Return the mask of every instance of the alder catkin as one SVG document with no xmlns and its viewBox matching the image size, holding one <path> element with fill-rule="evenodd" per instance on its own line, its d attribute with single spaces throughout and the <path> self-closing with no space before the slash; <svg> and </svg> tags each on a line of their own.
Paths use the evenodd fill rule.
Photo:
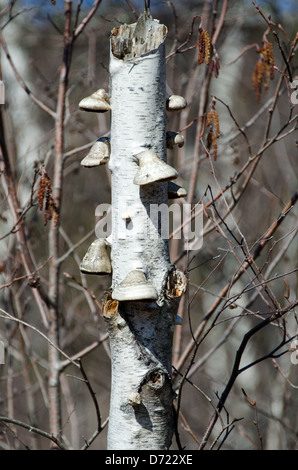
<svg viewBox="0 0 298 470">
<path fill-rule="evenodd" d="M 217 158 L 217 148 L 218 150 L 217 139 L 218 139 L 220 135 L 220 131 L 219 116 L 214 106 L 215 106 L 215 102 L 213 102 L 212 107 L 212 108 L 209 112 L 206 119 L 206 126 L 210 128 L 207 137 L 207 151 L 210 156 L 211 148 L 213 151 L 213 156 L 214 162 Z"/>
<path fill-rule="evenodd" d="M 269 80 L 272 80 L 274 77 L 274 60 L 273 45 L 267 41 L 263 47 L 256 51 L 261 55 L 255 66 L 252 76 L 252 83 L 253 87 L 256 92 L 256 97 L 257 101 L 260 101 L 262 90 L 263 84 L 265 92 L 267 92 L 269 88 Z"/>
<path fill-rule="evenodd" d="M 211 42 L 210 37 L 208 31 L 204 30 L 201 30 L 198 43 L 199 52 L 198 57 L 198 65 L 199 65 L 205 62 L 206 65 L 208 65 L 210 61 L 211 53 Z"/>
<path fill-rule="evenodd" d="M 56 205 L 54 200 L 52 196 L 52 191 L 51 180 L 46 170 L 43 170 L 41 175 L 39 184 L 38 189 L 37 197 L 39 205 L 39 209 L 44 212 L 44 225 L 46 225 L 48 221 L 52 219 L 54 214 L 55 227 L 57 226 L 59 218 L 59 213 Z"/>
<path fill-rule="evenodd" d="M 210 60 L 211 54 L 211 44 L 210 35 L 209 37 L 208 31 L 204 31 L 204 37 L 205 55 L 205 61 L 206 65 L 208 65 Z"/>
<path fill-rule="evenodd" d="M 45 178 L 41 177 L 40 180 L 38 188 L 38 192 L 37 197 L 39 205 L 40 210 L 43 210 L 44 199 L 45 189 Z"/>
<path fill-rule="evenodd" d="M 219 116 L 216 110 L 217 109 L 214 109 L 210 110 L 207 116 L 206 126 L 213 126 L 215 131 L 215 134 L 217 138 L 220 136 L 220 129 L 219 120 Z"/>
<path fill-rule="evenodd" d="M 198 65 L 202 64 L 204 62 L 205 58 L 205 40 L 204 33 L 202 30 L 200 33 L 198 45 L 199 50 L 198 59 Z"/>
</svg>

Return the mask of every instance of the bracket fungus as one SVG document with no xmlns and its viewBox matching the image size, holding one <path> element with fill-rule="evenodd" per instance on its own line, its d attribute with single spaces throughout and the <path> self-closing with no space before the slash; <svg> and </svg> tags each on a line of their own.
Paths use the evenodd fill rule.
<svg viewBox="0 0 298 470">
<path fill-rule="evenodd" d="M 187 103 L 184 97 L 177 95 L 172 95 L 170 96 L 169 96 L 166 102 L 166 109 L 169 111 L 178 111 L 184 109 L 187 105 Z"/>
<path fill-rule="evenodd" d="M 107 251 L 107 245 L 105 239 L 101 239 L 100 238 L 92 242 L 87 251 L 80 265 L 80 272 L 88 274 L 110 274 L 112 270 L 110 258 Z"/>
<path fill-rule="evenodd" d="M 168 182 L 168 197 L 169 199 L 173 199 L 187 197 L 187 192 L 184 188 L 173 182 Z"/>
<path fill-rule="evenodd" d="M 167 132 L 166 133 L 166 138 L 167 148 L 169 149 L 173 149 L 176 144 L 179 148 L 180 148 L 184 146 L 184 138 L 182 134 L 170 131 L 169 131 Z"/>
<path fill-rule="evenodd" d="M 96 167 L 101 165 L 107 163 L 110 156 L 110 138 L 106 137 L 100 138 L 94 143 L 86 157 L 81 161 L 81 165 L 86 168 Z"/>
<path fill-rule="evenodd" d="M 151 216 L 151 207 L 162 208 L 167 206 L 168 198 L 186 197 L 186 190 L 170 183 L 178 177 L 177 170 L 167 163 L 166 148 L 182 147 L 184 143 L 183 135 L 175 132 L 166 133 L 167 111 L 183 110 L 187 105 L 186 100 L 181 96 L 167 94 L 166 79 L 166 45 L 167 27 L 154 20 L 147 8 L 133 25 L 122 24 L 113 29 L 110 36 L 109 98 L 104 90 L 99 90 L 79 103 L 79 109 L 96 112 L 111 111 L 110 133 L 112 141 L 96 141 L 89 153 L 81 163 L 83 167 L 93 167 L 106 162 L 110 148 L 108 167 L 111 178 L 111 234 L 105 238 L 92 243 L 82 261 L 80 268 L 82 272 L 93 274 L 112 273 L 110 286 L 102 307 L 102 312 L 111 344 L 111 394 L 107 446 L 109 450 L 141 448 L 165 450 L 170 448 L 175 427 L 175 417 L 173 409 L 173 391 L 171 379 L 174 324 L 181 325 L 181 318 L 177 315 L 179 299 L 186 290 L 187 277 L 171 263 L 168 236 L 164 237 L 162 218 L 169 216 L 158 211 L 156 223 Z M 100 147 L 100 156 L 94 151 Z"/>
<path fill-rule="evenodd" d="M 158 295 L 154 287 L 147 280 L 144 272 L 140 270 L 134 270 L 129 273 L 121 283 L 113 290 L 112 295 L 112 299 L 120 301 L 148 300 L 158 300 Z"/>
<path fill-rule="evenodd" d="M 104 89 L 100 89 L 95 92 L 89 96 L 82 99 L 79 103 L 79 108 L 82 110 L 90 112 L 105 112 L 111 110 L 111 109 L 108 96 L 105 90 Z"/>
<path fill-rule="evenodd" d="M 160 158 L 151 150 L 146 150 L 134 156 L 138 162 L 139 168 L 134 178 L 134 184 L 139 185 L 144 185 L 149 184 L 155 182 L 162 182 L 172 180 L 177 178 L 178 174 L 176 170 L 172 167 L 166 163 Z"/>
</svg>

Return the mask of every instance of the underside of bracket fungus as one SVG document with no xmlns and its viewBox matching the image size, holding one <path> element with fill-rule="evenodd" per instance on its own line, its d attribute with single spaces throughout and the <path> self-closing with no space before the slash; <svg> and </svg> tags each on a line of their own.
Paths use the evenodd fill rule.
<svg viewBox="0 0 298 470">
<path fill-rule="evenodd" d="M 81 161 L 81 165 L 86 168 L 90 168 L 106 164 L 110 156 L 110 138 L 106 137 L 100 138 L 94 143 L 86 157 Z"/>
<path fill-rule="evenodd" d="M 93 112 L 106 112 L 110 110 L 112 110 L 111 109 L 108 96 L 105 90 L 104 89 L 100 89 L 85 98 L 83 98 L 79 103 L 79 109 L 86 111 Z"/>
<path fill-rule="evenodd" d="M 110 258 L 107 251 L 107 245 L 105 239 L 96 239 L 90 246 L 87 251 L 80 265 L 80 272 L 88 274 L 110 274 L 112 270 L 111 265 Z"/>
</svg>

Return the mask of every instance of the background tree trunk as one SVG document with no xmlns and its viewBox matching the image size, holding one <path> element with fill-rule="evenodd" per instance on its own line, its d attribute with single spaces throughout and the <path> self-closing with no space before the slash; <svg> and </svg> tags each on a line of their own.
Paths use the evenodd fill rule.
<svg viewBox="0 0 298 470">
<path fill-rule="evenodd" d="M 112 361 L 112 385 L 108 439 L 108 449 L 168 449 L 171 443 L 174 427 L 171 379 L 172 340 L 177 308 L 176 294 L 169 285 L 169 276 L 174 279 L 175 268 L 171 264 L 169 259 L 168 240 L 161 237 L 161 222 L 154 224 L 150 218 L 150 208 L 152 204 L 168 204 L 167 182 L 156 182 L 142 186 L 136 185 L 133 181 L 139 166 L 134 156 L 147 149 L 154 151 L 162 160 L 166 161 L 166 123 L 165 48 L 166 27 L 153 20 L 148 13 L 144 13 L 135 25 L 125 25 L 112 30 L 110 66 L 111 106 L 112 110 L 111 131 L 111 154 L 109 166 L 112 174 L 112 220 L 111 255 L 113 272 L 112 289 L 118 286 L 131 271 L 140 270 L 144 272 L 148 281 L 158 293 L 158 301 L 143 300 L 119 302 L 108 296 L 103 309 L 110 337 Z"/>
</svg>

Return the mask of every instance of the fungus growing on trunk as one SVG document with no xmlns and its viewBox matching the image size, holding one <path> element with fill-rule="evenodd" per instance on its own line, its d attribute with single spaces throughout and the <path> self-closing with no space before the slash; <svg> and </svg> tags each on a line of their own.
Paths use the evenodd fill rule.
<svg viewBox="0 0 298 470">
<path fill-rule="evenodd" d="M 111 274 L 112 270 L 110 259 L 107 250 L 107 245 L 105 239 L 95 239 L 89 247 L 80 265 L 80 270 L 82 273 L 93 274 Z"/>
<path fill-rule="evenodd" d="M 145 275 L 143 271 L 139 270 L 134 270 L 129 273 L 121 283 L 113 290 L 112 295 L 112 299 L 120 301 L 148 300 L 158 300 L 158 295 L 155 289 L 147 280 Z"/>
<path fill-rule="evenodd" d="M 166 102 L 166 109 L 169 111 L 179 111 L 184 109 L 187 105 L 187 103 L 184 97 L 177 95 L 172 95 L 170 96 L 169 96 Z"/>
<path fill-rule="evenodd" d="M 182 134 L 170 131 L 169 130 L 166 134 L 166 136 L 167 148 L 172 149 L 173 149 L 176 144 L 179 148 L 180 148 L 184 146 L 184 138 Z"/>
<path fill-rule="evenodd" d="M 146 150 L 134 156 L 138 162 L 139 168 L 133 180 L 134 184 L 139 185 L 145 185 L 151 183 L 160 181 L 162 182 L 175 179 L 178 177 L 177 171 L 157 156 L 154 152 L 150 150 Z"/>
<path fill-rule="evenodd" d="M 110 138 L 106 137 L 100 138 L 94 143 L 86 157 L 81 161 L 81 165 L 86 168 L 96 167 L 101 165 L 107 163 L 110 156 Z"/>
<path fill-rule="evenodd" d="M 168 197 L 169 199 L 173 199 L 187 197 L 187 191 L 182 187 L 175 183 L 170 181 L 169 183 L 168 181 Z"/>
<path fill-rule="evenodd" d="M 89 96 L 82 99 L 79 103 L 79 109 L 90 112 L 105 112 L 111 110 L 111 109 L 108 96 L 105 90 L 104 89 L 100 89 L 95 92 Z"/>
</svg>

